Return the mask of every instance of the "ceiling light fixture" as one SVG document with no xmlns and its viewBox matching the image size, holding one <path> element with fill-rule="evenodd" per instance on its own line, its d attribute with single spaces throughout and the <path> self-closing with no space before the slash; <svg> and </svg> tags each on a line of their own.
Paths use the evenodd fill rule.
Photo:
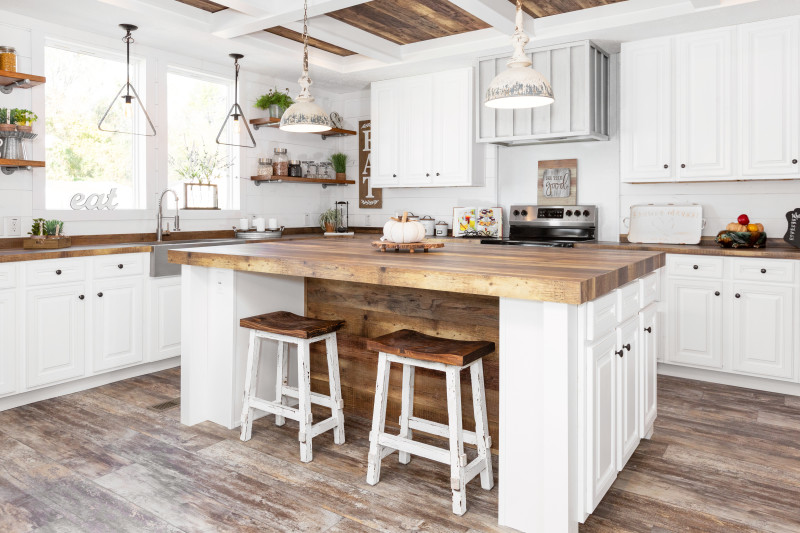
<svg viewBox="0 0 800 533">
<path fill-rule="evenodd" d="M 228 56 L 234 59 L 235 75 L 235 88 L 234 95 L 235 101 L 228 113 L 224 121 L 216 138 L 216 143 L 221 145 L 234 146 L 248 148 L 256 148 L 256 142 L 250 129 L 242 109 L 238 103 L 238 83 L 240 67 L 238 60 L 244 57 L 241 53 L 232 53 Z M 252 144 L 247 145 L 243 145 L 236 143 L 231 143 L 221 142 L 220 140 L 230 119 L 232 119 L 233 136 L 240 140 L 241 135 L 241 126 L 243 123 Z"/>
<path fill-rule="evenodd" d="M 512 57 L 507 62 L 507 69 L 494 77 L 487 90 L 485 102 L 486 107 L 506 109 L 521 109 L 538 107 L 552 104 L 554 100 L 552 89 L 550 84 L 543 74 L 531 68 L 532 62 L 525 53 L 524 47 L 530 40 L 524 31 L 521 0 L 516 1 L 516 27 L 512 39 L 514 50 Z"/>
<path fill-rule="evenodd" d="M 308 1 L 304 1 L 303 57 L 303 73 L 299 81 L 301 90 L 295 102 L 284 113 L 281 119 L 280 126 L 281 130 L 293 132 L 307 132 L 318 133 L 328 131 L 332 129 L 330 118 L 319 105 L 314 103 L 314 98 L 310 93 L 309 88 L 312 82 L 308 75 L 308 17 L 307 13 Z"/>
<path fill-rule="evenodd" d="M 98 129 L 105 132 L 122 133 L 144 136 L 155 136 L 156 132 L 154 126 L 130 80 L 130 45 L 135 42 L 131 33 L 139 28 L 135 25 L 129 24 L 119 24 L 127 33 L 122 40 L 126 43 L 127 55 L 127 80 L 110 104 L 98 124 Z M 135 125 L 138 121 L 136 114 L 136 108 L 141 109 L 146 121 L 144 133 L 137 133 Z M 122 111 L 112 111 L 120 100 L 122 101 Z M 134 106 L 135 102 L 139 106 Z"/>
</svg>

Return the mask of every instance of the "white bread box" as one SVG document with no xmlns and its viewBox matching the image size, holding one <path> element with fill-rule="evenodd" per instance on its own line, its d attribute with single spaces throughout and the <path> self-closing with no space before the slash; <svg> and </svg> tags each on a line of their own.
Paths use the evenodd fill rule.
<svg viewBox="0 0 800 533">
<path fill-rule="evenodd" d="M 641 204 L 630 206 L 630 217 L 626 217 L 623 222 L 629 230 L 628 241 L 632 243 L 677 244 L 698 244 L 701 239 L 702 232 L 706 222 L 702 215 L 702 206 L 698 204 Z"/>
</svg>

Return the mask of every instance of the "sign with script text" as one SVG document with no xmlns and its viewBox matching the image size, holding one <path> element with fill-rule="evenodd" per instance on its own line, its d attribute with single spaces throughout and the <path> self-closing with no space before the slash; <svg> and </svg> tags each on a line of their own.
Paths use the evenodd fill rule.
<svg viewBox="0 0 800 533">
<path fill-rule="evenodd" d="M 783 239 L 788 243 L 796 247 L 800 248 L 800 208 L 797 208 L 792 211 L 787 212 L 786 216 L 788 224 L 787 231 Z"/>
<path fill-rule="evenodd" d="M 371 170 L 371 120 L 364 120 L 358 123 L 359 148 L 358 179 L 359 196 L 358 201 L 358 207 L 363 208 L 382 208 L 382 189 L 378 188 L 373 189 L 370 182 Z"/>
<path fill-rule="evenodd" d="M 577 159 L 565 160 L 539 161 L 538 170 L 538 205 L 577 205 Z"/>
</svg>

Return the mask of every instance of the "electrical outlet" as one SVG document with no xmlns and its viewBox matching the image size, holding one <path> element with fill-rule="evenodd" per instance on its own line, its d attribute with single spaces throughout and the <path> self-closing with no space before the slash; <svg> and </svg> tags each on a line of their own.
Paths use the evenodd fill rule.
<svg viewBox="0 0 800 533">
<path fill-rule="evenodd" d="M 310 220 L 311 216 L 310 213 L 305 213 L 304 218 L 304 226 L 307 227 L 310 225 Z"/>
<path fill-rule="evenodd" d="M 369 214 L 365 215 L 365 226 L 367 227 L 371 226 L 371 219 Z"/>
<path fill-rule="evenodd" d="M 21 236 L 21 217 L 6 217 L 5 220 L 6 232 L 5 232 L 7 236 Z"/>
</svg>

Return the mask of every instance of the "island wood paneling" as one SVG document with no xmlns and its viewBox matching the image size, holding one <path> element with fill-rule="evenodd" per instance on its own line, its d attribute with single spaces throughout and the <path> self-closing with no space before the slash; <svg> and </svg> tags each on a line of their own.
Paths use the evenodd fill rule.
<svg viewBox="0 0 800 533">
<path fill-rule="evenodd" d="M 549 0 L 545 1 L 537 0 L 522 0 L 522 7 L 525 12 L 534 17 L 545 17 L 599 6 L 617 3 L 625 0 Z M 509 0 L 511 3 L 516 4 L 516 0 Z"/>
<path fill-rule="evenodd" d="M 356 53 L 339 46 L 312 37 L 308 37 L 308 45 L 315 48 L 332 53 L 336 55 L 344 57 L 349 56 L 357 54 Z M 303 34 L 281 26 L 277 26 L 263 31 L 286 38 L 299 43 L 303 42 Z"/>
<path fill-rule="evenodd" d="M 377 353 L 366 349 L 366 340 L 401 329 L 412 329 L 424 333 L 453 339 L 498 342 L 499 330 L 499 299 L 495 297 L 306 278 L 306 315 L 327 320 L 342 319 L 347 323 L 338 333 L 339 359 L 342 391 L 346 413 L 371 419 L 376 383 Z M 448 416 L 444 373 L 418 368 L 415 374 L 415 393 L 414 412 L 416 416 L 446 424 Z M 489 426 L 495 452 L 499 445 L 498 423 L 499 419 L 499 368 L 497 351 L 483 358 Z M 402 367 L 393 364 L 391 376 L 386 419 L 389 426 L 396 426 L 400 412 Z M 312 391 L 328 394 L 328 377 L 324 345 L 312 347 Z M 464 425 L 466 429 L 474 430 L 470 376 L 466 370 L 461 376 Z"/>
</svg>

